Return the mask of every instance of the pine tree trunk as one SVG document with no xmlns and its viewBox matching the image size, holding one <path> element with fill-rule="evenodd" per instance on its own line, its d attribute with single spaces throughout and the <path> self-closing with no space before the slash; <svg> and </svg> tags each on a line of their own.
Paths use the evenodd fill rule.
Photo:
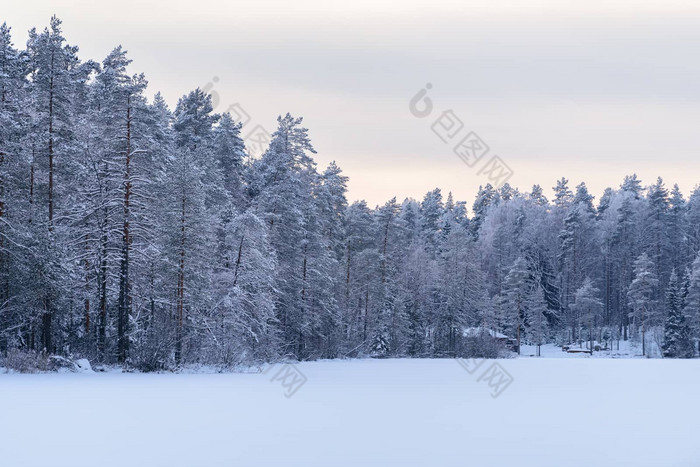
<svg viewBox="0 0 700 467">
<path fill-rule="evenodd" d="M 185 260 L 185 235 L 186 231 L 185 226 L 186 201 L 184 193 L 181 202 L 181 228 L 180 251 L 180 256 L 178 274 L 177 294 L 176 317 L 177 322 L 176 339 L 175 360 L 178 365 L 181 363 L 182 357 L 183 324 L 184 318 L 184 282 Z"/>
<path fill-rule="evenodd" d="M 129 351 L 129 324 L 131 312 L 130 281 L 129 275 L 130 247 L 130 199 L 132 186 L 131 182 L 130 165 L 132 153 L 131 152 L 131 104 L 130 97 L 127 97 L 126 146 L 124 177 L 123 222 L 122 245 L 122 254 L 120 268 L 120 279 L 118 325 L 118 360 L 121 364 L 127 360 Z"/>
<path fill-rule="evenodd" d="M 517 332 L 516 330 L 517 336 L 516 335 L 517 343 L 517 354 L 520 355 L 521 349 L 521 341 L 520 337 L 521 323 L 520 324 L 521 316 L 521 306 L 522 305 L 518 304 L 517 311 Z"/>
<path fill-rule="evenodd" d="M 239 273 L 239 269 L 241 264 L 242 256 L 243 245 L 245 236 L 242 235 L 241 238 L 239 245 L 237 257 L 234 272 L 234 277 L 233 284 L 231 284 L 235 287 L 236 286 Z"/>
<path fill-rule="evenodd" d="M 32 225 L 33 219 L 34 192 L 35 176 L 35 148 L 33 143 L 32 148 L 32 158 L 30 166 L 30 177 L 29 200 L 29 207 L 28 224 Z"/>
<path fill-rule="evenodd" d="M 386 279 L 386 257 L 388 241 L 389 226 L 391 221 L 391 217 L 390 217 L 385 227 L 384 231 L 383 246 L 382 251 L 381 274 L 381 283 L 384 284 Z"/>
<path fill-rule="evenodd" d="M 90 309 L 89 286 L 89 261 L 87 256 L 89 249 L 88 237 L 86 234 L 85 243 L 85 254 L 86 256 L 84 262 L 85 284 L 84 314 L 84 327 L 86 342 L 89 338 L 91 322 L 90 324 Z"/>
<path fill-rule="evenodd" d="M 107 208 L 105 207 L 103 211 L 104 215 L 104 221 L 105 225 L 102 226 L 102 230 L 100 242 L 100 268 L 98 276 L 99 298 L 99 318 L 98 341 L 98 351 L 101 359 L 104 361 L 106 354 L 106 338 L 107 316 L 107 283 L 108 265 L 107 261 L 108 247 L 107 218 Z"/>
<path fill-rule="evenodd" d="M 53 128 L 54 111 L 53 107 L 54 103 L 54 54 L 52 50 L 51 61 L 51 73 L 49 89 L 49 138 L 48 145 L 49 167 L 48 204 L 49 217 L 48 218 L 49 241 L 53 242 L 52 234 L 53 232 L 54 204 L 54 126 Z M 54 308 L 53 299 L 51 292 L 47 292 L 44 313 L 42 319 L 42 344 L 45 351 L 51 354 L 52 350 L 52 333 L 51 329 L 53 308 Z"/>
<path fill-rule="evenodd" d="M 49 220 L 49 230 L 53 230 L 54 199 L 54 140 L 53 136 L 54 132 L 53 123 L 53 75 L 50 82 L 49 113 L 49 147 L 48 151 L 49 155 L 49 177 L 48 198 Z M 52 55 L 52 69 L 53 67 L 53 53 Z"/>
<path fill-rule="evenodd" d="M 642 344 L 643 356 L 646 356 L 645 334 L 645 319 L 644 306 L 642 309 L 641 324 Z"/>
<path fill-rule="evenodd" d="M 363 337 L 363 341 L 366 342 L 367 340 L 368 322 L 369 318 L 368 313 L 368 287 L 366 288 L 365 301 L 365 309 L 364 318 Z"/>
<path fill-rule="evenodd" d="M 0 309 L 6 302 L 9 297 L 9 279 L 8 271 L 6 271 L 7 265 L 4 256 L 5 247 L 4 242 L 4 236 L 2 232 L 4 229 L 5 205 L 5 181 L 3 175 L 4 173 L 5 153 L 0 150 L 0 276 L 3 280 L 2 290 L 0 293 Z M 0 344 L 0 349 L 4 349 L 4 345 Z M 3 104 L 4 102 L 4 91 L 3 89 Z"/>
<path fill-rule="evenodd" d="M 351 309 L 350 298 L 350 263 L 351 265 L 350 256 L 350 245 L 349 240 L 346 246 L 346 261 L 345 294 L 345 326 L 347 327 L 344 334 L 348 340 L 351 336 L 353 324 L 349 322 L 349 318 L 351 314 L 350 307 Z"/>
<path fill-rule="evenodd" d="M 299 324 L 298 322 L 299 328 L 298 345 L 297 358 L 301 361 L 304 357 L 304 350 L 305 344 L 304 339 L 304 335 L 302 330 L 305 317 L 306 300 L 307 262 L 307 254 L 308 244 L 305 242 L 304 249 L 304 253 L 302 273 L 301 307 L 301 314 Z"/>
</svg>

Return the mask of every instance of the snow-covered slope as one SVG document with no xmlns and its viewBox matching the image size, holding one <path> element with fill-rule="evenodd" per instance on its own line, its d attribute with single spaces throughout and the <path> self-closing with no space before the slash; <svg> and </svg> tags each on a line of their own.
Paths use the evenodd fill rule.
<svg viewBox="0 0 700 467">
<path fill-rule="evenodd" d="M 570 359 L 524 358 L 498 361 L 497 373 L 512 376 L 512 382 L 502 389 L 489 374 L 495 361 L 461 363 L 451 360 L 365 360 L 304 363 L 294 367 L 276 366 L 261 374 L 93 374 L 0 375 L 0 466 L 116 466 L 354 466 L 510 466 L 529 467 L 652 466 L 699 467 L 700 451 L 697 430 L 700 413 L 700 361 L 578 358 Z"/>
</svg>

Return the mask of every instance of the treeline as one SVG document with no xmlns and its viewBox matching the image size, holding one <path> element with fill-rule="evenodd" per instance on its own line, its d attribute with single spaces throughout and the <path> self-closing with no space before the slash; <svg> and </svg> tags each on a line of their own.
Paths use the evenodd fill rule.
<svg viewBox="0 0 700 467">
<path fill-rule="evenodd" d="M 635 175 L 626 178 L 619 189 L 607 189 L 596 206 L 584 183 L 570 190 L 565 179 L 558 181 L 551 203 L 536 184 L 528 194 L 507 186 L 481 187 L 469 218 L 466 205 L 434 189 L 419 202 L 411 199 L 371 208 L 363 201 L 347 205 L 346 178 L 334 163 L 320 172 L 312 157 L 315 152 L 301 118 L 280 117 L 268 149 L 259 159 L 247 156 L 239 122 L 213 111 L 211 97 L 198 89 L 183 96 L 172 111 L 159 94 L 147 100 L 145 76 L 127 74 L 127 53 L 118 46 L 100 63 L 78 60 L 77 48 L 67 44 L 58 19 L 52 18 L 49 29 L 30 32 L 25 50 L 15 49 L 7 25 L 0 27 L 0 354 L 16 349 L 87 357 L 95 361 L 155 369 L 194 363 L 232 365 L 288 358 L 309 359 L 359 356 L 454 356 L 463 351 L 463 331 L 471 326 L 497 330 L 519 341 L 534 344 L 655 338 L 667 356 L 693 356 L 700 331 L 700 233 L 700 190 L 686 201 L 676 186 L 669 192 L 661 180 L 645 189 Z"/>
</svg>

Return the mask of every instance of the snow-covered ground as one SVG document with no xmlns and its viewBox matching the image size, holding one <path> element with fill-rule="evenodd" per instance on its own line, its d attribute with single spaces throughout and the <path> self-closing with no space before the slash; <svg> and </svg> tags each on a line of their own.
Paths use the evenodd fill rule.
<svg viewBox="0 0 700 467">
<path fill-rule="evenodd" d="M 378 360 L 326 361 L 274 367 L 260 374 L 135 374 L 101 373 L 84 374 L 0 375 L 0 465 L 10 467 L 149 466 L 392 466 L 645 467 L 700 467 L 700 360 L 603 359 L 577 356 L 571 359 L 525 358 L 491 361 L 419 360 Z"/>
</svg>

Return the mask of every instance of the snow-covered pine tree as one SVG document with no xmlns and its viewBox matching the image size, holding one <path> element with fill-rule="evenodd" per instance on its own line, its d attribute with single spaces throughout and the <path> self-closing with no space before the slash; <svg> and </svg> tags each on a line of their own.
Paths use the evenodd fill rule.
<svg viewBox="0 0 700 467">
<path fill-rule="evenodd" d="M 472 207 L 473 215 L 470 224 L 470 231 L 474 238 L 478 238 L 481 225 L 487 213 L 490 206 L 498 204 L 499 200 L 499 192 L 493 188 L 490 183 L 485 186 L 480 186 L 475 200 Z"/>
<path fill-rule="evenodd" d="M 215 363 L 229 366 L 241 363 L 260 363 L 273 360 L 279 355 L 280 343 L 274 305 L 276 256 L 268 240 L 268 229 L 264 222 L 249 210 L 235 217 L 227 231 L 224 244 L 230 253 L 225 262 L 214 274 L 213 289 L 218 301 L 204 319 L 206 331 L 212 338 L 208 339 L 209 356 Z"/>
<path fill-rule="evenodd" d="M 548 329 L 547 320 L 545 314 L 547 311 L 547 304 L 541 287 L 536 287 L 530 293 L 527 298 L 526 309 L 526 335 L 530 343 L 536 346 L 536 355 L 541 356 L 541 346 L 547 342 L 547 335 Z"/>
<path fill-rule="evenodd" d="M 35 291 L 28 294 L 28 286 L 31 282 L 27 265 L 32 260 L 24 246 L 30 243 L 28 188 L 26 183 L 29 165 L 25 139 L 30 131 L 30 115 L 27 111 L 28 96 L 26 92 L 27 84 L 27 55 L 14 48 L 9 28 L 4 22 L 0 27 L 0 353 L 11 347 L 31 344 L 30 330 L 33 317 L 32 308 L 26 304 Z"/>
<path fill-rule="evenodd" d="M 41 348 L 51 353 L 56 347 L 58 335 L 53 325 L 63 317 L 58 315 L 70 306 L 60 306 L 60 302 L 70 296 L 70 282 L 66 281 L 65 260 L 67 256 L 66 246 L 70 236 L 69 227 L 68 203 L 60 203 L 65 199 L 63 195 L 71 191 L 69 181 L 74 169 L 76 115 L 81 104 L 80 97 L 93 65 L 89 63 L 81 64 L 77 56 L 77 47 L 67 45 L 62 32 L 61 21 L 53 16 L 49 27 L 38 33 L 34 29 L 30 31 L 27 49 L 30 71 L 28 90 L 32 97 L 26 104 L 30 106 L 32 156 L 30 180 L 31 203 L 37 205 L 32 214 L 32 223 L 38 226 L 32 240 L 35 259 L 39 262 L 33 282 L 40 295 L 37 305 L 40 310 Z"/>
<path fill-rule="evenodd" d="M 440 276 L 439 281 L 440 299 L 440 305 L 437 309 L 436 330 L 435 329 L 436 350 L 446 355 L 456 356 L 457 346 L 463 330 L 469 327 L 486 327 L 486 321 L 492 321 L 481 311 L 488 307 L 488 298 L 484 275 L 479 266 L 476 247 L 472 237 L 465 228 L 455 225 L 451 229 L 443 245 L 443 249 L 439 263 Z"/>
<path fill-rule="evenodd" d="M 287 115 L 278 117 L 278 125 L 268 149 L 253 165 L 252 185 L 250 190 L 255 196 L 253 203 L 258 214 L 268 224 L 270 231 L 270 241 L 278 256 L 278 264 L 276 308 L 283 336 L 284 354 L 303 359 L 311 349 L 306 348 L 313 331 L 313 319 L 307 294 L 309 288 L 310 272 L 309 265 L 310 245 L 315 253 L 320 253 L 316 228 L 316 214 L 311 212 L 317 208 L 313 198 L 313 187 L 317 179 L 316 165 L 310 155 L 316 152 L 308 136 L 308 130 L 302 126 L 302 119 Z"/>
<path fill-rule="evenodd" d="M 515 336 L 517 347 L 517 353 L 520 354 L 521 336 L 524 330 L 523 323 L 527 313 L 527 300 L 532 288 L 532 278 L 526 260 L 522 257 L 518 257 L 511 267 L 505 279 L 503 296 L 505 309 L 506 327 L 504 330 L 510 335 Z"/>
<path fill-rule="evenodd" d="M 167 253 L 174 272 L 176 296 L 175 305 L 176 346 L 174 356 L 176 364 L 180 364 L 185 358 L 188 342 L 195 346 L 198 342 L 189 340 L 192 336 L 188 324 L 197 318 L 196 314 L 212 308 L 212 298 L 209 293 L 212 266 L 210 259 L 215 257 L 216 246 L 215 235 L 218 223 L 221 218 L 220 206 L 215 205 L 216 196 L 224 193 L 222 179 L 211 150 L 212 127 L 219 118 L 213 112 L 211 97 L 196 89 L 180 99 L 174 113 L 175 152 L 166 170 L 170 179 L 168 220 L 170 237 Z"/>
<path fill-rule="evenodd" d="M 233 205 L 240 210 L 246 207 L 244 179 L 246 157 L 245 145 L 241 135 L 241 122 L 236 123 L 229 113 L 224 113 L 212 132 L 212 152 L 218 163 L 218 169 L 223 179 L 222 183 Z"/>
<path fill-rule="evenodd" d="M 664 325 L 664 339 L 662 347 L 663 356 L 667 358 L 691 358 L 694 354 L 693 346 L 690 337 L 690 330 L 685 320 L 683 310 L 682 285 L 674 269 L 671 274 L 666 292 L 667 306 L 667 313 Z"/>
<path fill-rule="evenodd" d="M 562 304 L 566 314 L 566 320 L 573 330 L 576 321 L 570 312 L 569 307 L 573 302 L 575 292 L 583 283 L 585 277 L 593 275 L 598 268 L 597 261 L 599 257 L 589 254 L 592 250 L 600 248 L 597 243 L 598 239 L 595 228 L 595 216 L 592 204 L 592 197 L 586 192 L 585 185 L 581 184 L 578 188 L 574 203 L 568 208 L 559 237 L 560 243 L 559 264 L 562 277 Z"/>
<path fill-rule="evenodd" d="M 579 344 L 586 338 L 589 342 L 589 350 L 593 351 L 593 343 L 595 339 L 597 329 L 601 320 L 601 314 L 603 310 L 603 304 L 600 298 L 600 290 L 594 286 L 592 280 L 586 276 L 580 288 L 577 289 L 574 295 L 575 299 L 572 307 L 576 313 L 575 320 L 577 324 L 576 334 Z M 584 329 L 588 331 L 584 333 Z"/>
<path fill-rule="evenodd" d="M 697 343 L 697 349 L 700 353 L 700 253 L 698 253 L 692 264 L 692 269 L 686 274 L 687 292 L 684 309 L 684 316 L 690 327 L 692 337 Z"/>
<path fill-rule="evenodd" d="M 687 203 L 678 185 L 674 184 L 669 197 L 669 209 L 667 215 L 667 219 L 666 230 L 668 231 L 669 243 L 669 253 L 670 259 L 669 264 L 671 268 L 677 271 L 682 271 L 691 264 L 691 257 L 686 257 L 686 233 L 688 229 L 686 222 Z"/>
<path fill-rule="evenodd" d="M 656 305 L 654 301 L 655 293 L 659 283 L 658 279 L 655 273 L 655 266 L 653 262 L 646 253 L 642 253 L 634 262 L 634 279 L 630 285 L 627 295 L 629 304 L 632 310 L 630 316 L 633 320 L 635 332 L 641 332 L 642 348 L 642 354 L 646 356 L 646 333 L 649 321 L 652 321 L 654 316 L 657 312 Z"/>
<path fill-rule="evenodd" d="M 554 198 L 553 203 L 558 209 L 565 210 L 573 203 L 574 197 L 572 192 L 568 186 L 568 180 L 563 177 L 559 180 L 557 180 L 556 185 L 553 189 L 554 193 Z"/>
<path fill-rule="evenodd" d="M 440 246 L 440 236 L 441 226 L 440 222 L 444 214 L 445 210 L 440 189 L 435 189 L 426 194 L 421 204 L 420 215 L 420 227 L 422 240 L 428 252 L 434 257 L 438 254 Z"/>
</svg>

